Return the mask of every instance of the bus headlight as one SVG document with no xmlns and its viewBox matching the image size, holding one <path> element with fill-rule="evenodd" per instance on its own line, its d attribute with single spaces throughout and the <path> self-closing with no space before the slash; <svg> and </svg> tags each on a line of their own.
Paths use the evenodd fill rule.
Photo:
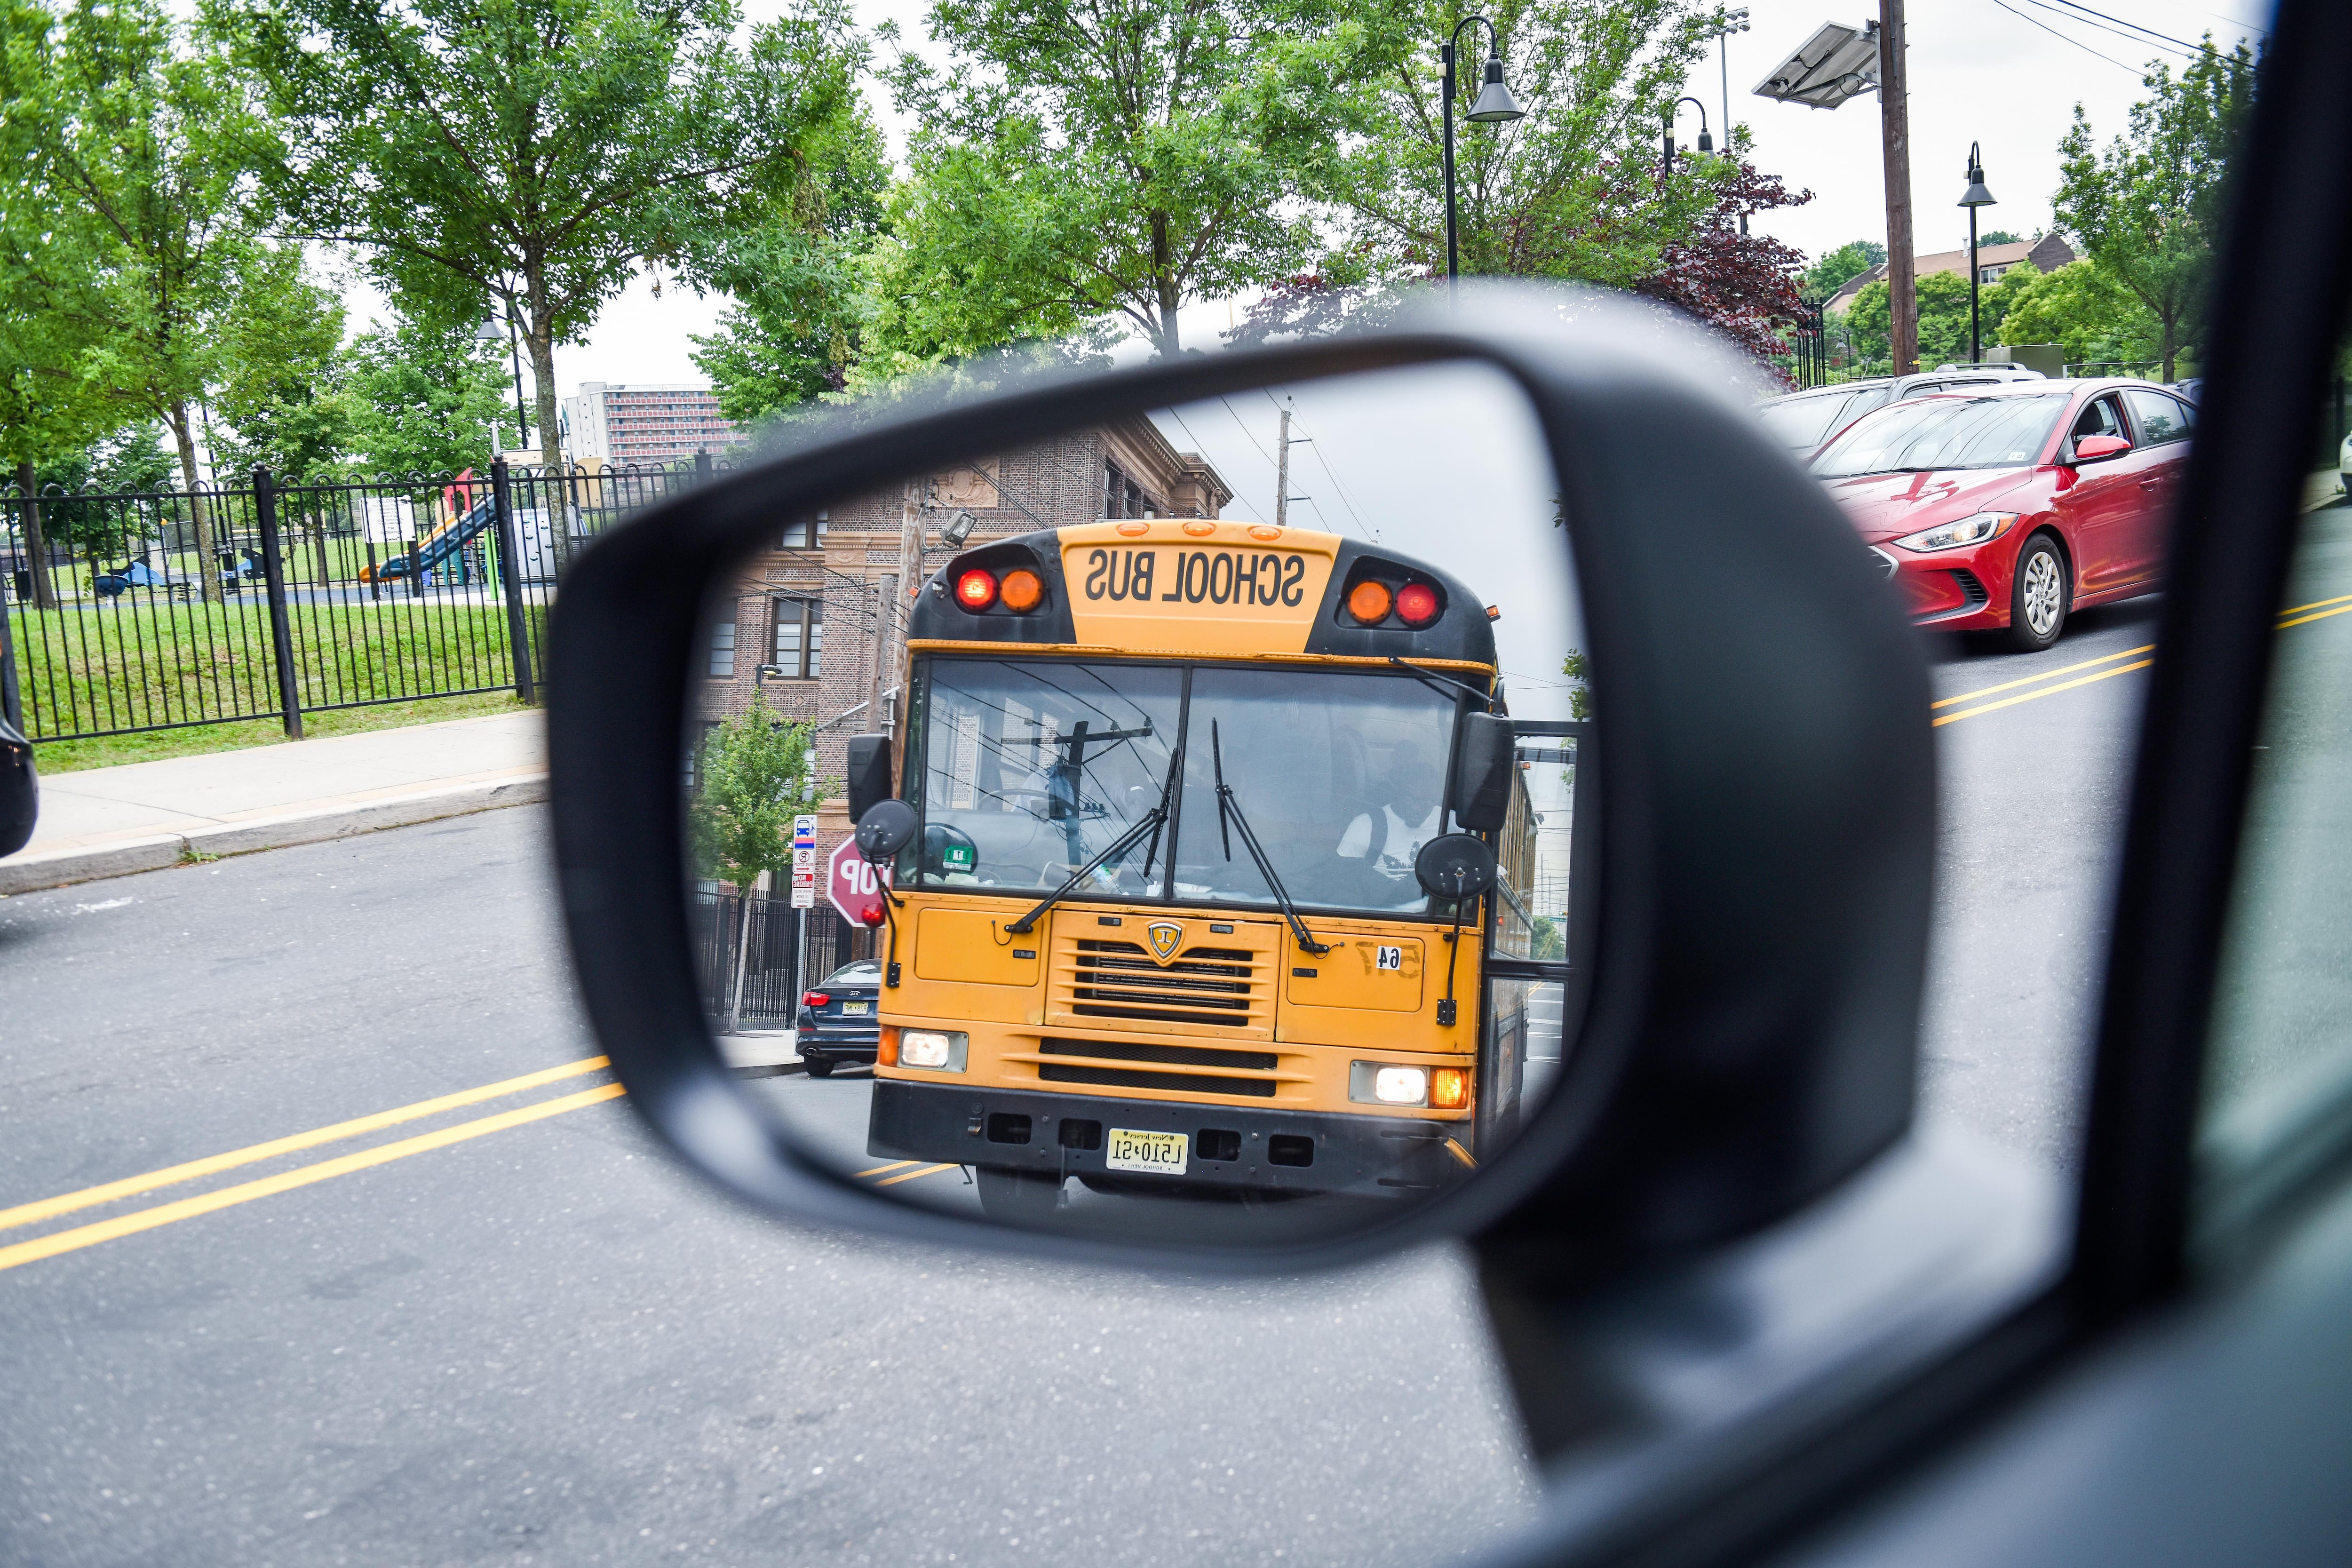
<svg viewBox="0 0 2352 1568">
<path fill-rule="evenodd" d="M 1354 1102 L 1417 1107 L 1429 1103 L 1430 1071 L 1424 1068 L 1358 1061 L 1350 1064 L 1349 1099 Z"/>
<path fill-rule="evenodd" d="M 898 1065 L 908 1068 L 960 1072 L 965 1071 L 968 1047 L 967 1033 L 901 1028 L 898 1038 Z"/>
</svg>

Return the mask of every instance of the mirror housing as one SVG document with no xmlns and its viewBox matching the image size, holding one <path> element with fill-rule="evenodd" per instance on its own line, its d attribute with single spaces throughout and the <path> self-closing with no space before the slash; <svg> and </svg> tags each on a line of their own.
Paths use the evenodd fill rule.
<svg viewBox="0 0 2352 1568">
<path fill-rule="evenodd" d="M 920 826 L 920 818 L 913 806 L 901 800 L 887 798 L 877 802 L 857 817 L 853 837 L 862 856 L 870 863 L 880 867 L 893 860 L 912 841 Z"/>
<path fill-rule="evenodd" d="M 2079 463 L 2106 460 L 2126 454 L 2133 449 L 2130 442 L 2123 437 L 2105 434 L 2095 434 L 2080 438 L 2074 443 L 2073 461 Z"/>
<path fill-rule="evenodd" d="M 1484 842 L 1465 832 L 1440 836 L 1427 842 L 1416 856 L 1413 868 L 1418 884 L 1433 898 L 1459 905 L 1482 895 L 1494 885 L 1497 868 L 1495 854 Z"/>
<path fill-rule="evenodd" d="M 845 789 L 849 816 L 854 823 L 862 824 L 869 811 L 877 804 L 892 797 L 892 761 L 890 737 L 886 733 L 864 733 L 848 738 L 845 764 Z"/>
<path fill-rule="evenodd" d="M 1454 818 L 1465 830 L 1490 833 L 1503 828 L 1508 810 L 1515 762 L 1514 731 L 1509 719 L 1491 713 L 1465 714 L 1460 731 L 1450 793 Z"/>
</svg>

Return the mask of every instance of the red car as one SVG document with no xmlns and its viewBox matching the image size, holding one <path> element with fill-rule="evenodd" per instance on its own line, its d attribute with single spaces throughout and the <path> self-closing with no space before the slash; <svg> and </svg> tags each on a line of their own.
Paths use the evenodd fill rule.
<svg viewBox="0 0 2352 1568">
<path fill-rule="evenodd" d="M 1811 462 L 1921 624 L 1953 630 L 2005 630 L 2015 647 L 2033 652 L 2055 642 L 2072 609 L 2151 591 L 2161 577 L 2165 521 L 2183 469 L 2195 419 L 2194 406 L 2151 383 L 2102 379 L 2020 383 L 1916 399 L 1865 415 L 1829 441 Z"/>
</svg>

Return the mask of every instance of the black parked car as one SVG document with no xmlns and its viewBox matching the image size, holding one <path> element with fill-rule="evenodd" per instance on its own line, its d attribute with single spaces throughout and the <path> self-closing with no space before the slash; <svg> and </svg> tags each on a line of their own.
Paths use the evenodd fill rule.
<svg viewBox="0 0 2352 1568">
<path fill-rule="evenodd" d="M 38 804 L 37 781 L 32 743 L 4 719 L 0 719 L 0 855 L 13 854 L 29 841 L 36 826 Z"/>
<path fill-rule="evenodd" d="M 858 960 L 838 969 L 814 987 L 803 993 L 796 1018 L 800 1054 L 811 1077 L 824 1078 L 844 1063 L 873 1065 L 878 1049 L 877 1000 L 880 976 L 877 963 Z"/>
</svg>

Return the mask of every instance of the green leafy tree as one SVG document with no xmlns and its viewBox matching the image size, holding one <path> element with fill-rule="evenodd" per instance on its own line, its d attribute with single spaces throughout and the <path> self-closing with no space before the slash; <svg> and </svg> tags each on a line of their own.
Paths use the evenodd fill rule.
<svg viewBox="0 0 2352 1568">
<path fill-rule="evenodd" d="M 2028 279 L 2009 306 L 2003 323 L 2005 340 L 2013 342 L 2046 342 L 2059 344 L 2068 363 L 2153 358 L 2162 334 L 2158 321 L 2137 295 L 2103 271 L 2096 262 L 2084 259 Z"/>
<path fill-rule="evenodd" d="M 1978 243 L 1981 246 L 2022 243 L 2021 237 L 2004 229 L 1993 229 L 1980 232 Z"/>
<path fill-rule="evenodd" d="M 378 474 L 446 474 L 487 467 L 494 454 L 493 431 L 513 421 L 508 369 L 498 345 L 485 344 L 465 327 L 435 327 L 400 317 L 389 327 L 372 327 L 355 337 L 346 354 L 348 395 L 352 406 L 352 446 L 369 471 Z"/>
<path fill-rule="evenodd" d="M 215 445 L 216 466 L 226 475 L 242 475 L 262 465 L 282 477 L 331 477 L 351 452 L 354 414 L 344 386 L 343 307 L 338 295 L 309 280 L 298 246 L 260 248 L 247 269 L 236 310 L 226 320 L 220 344 L 221 376 L 213 395 L 212 410 L 230 429 Z"/>
<path fill-rule="evenodd" d="M 730 1032 L 740 1019 L 753 888 L 761 876 L 783 870 L 792 865 L 792 818 L 832 793 L 838 784 L 814 777 L 814 725 L 782 721 L 756 692 L 751 708 L 719 723 L 707 733 L 695 754 L 695 790 L 688 810 L 689 844 L 699 872 L 731 884 L 740 896 L 741 913 L 729 1008 Z"/>
<path fill-rule="evenodd" d="M 121 410 L 84 378 L 83 368 L 92 345 L 86 326 L 95 312 L 68 296 L 87 295 L 90 279 L 79 262 L 57 256 L 61 238 L 37 177 L 18 184 L 0 196 L 0 458 L 5 458 L 16 491 L 6 521 L 19 531 L 37 608 L 55 608 L 55 589 L 44 569 L 51 539 L 41 498 L 60 460 L 68 461 Z M 8 157 L 10 108 L 0 108 L 0 166 L 24 171 L 23 156 Z"/>
<path fill-rule="evenodd" d="M 1115 314 L 1167 355 L 1181 349 L 1176 312 L 1189 300 L 1220 297 L 1296 272 L 1313 251 L 1314 232 L 1290 201 L 1290 171 L 1316 137 L 1330 135 L 1328 26 L 1319 0 L 1108 0 L 1076 7 L 1053 0 L 935 0 L 929 29 L 955 57 L 944 71 L 906 56 L 889 75 L 902 107 L 918 116 L 908 182 L 891 200 L 891 236 L 874 264 L 877 351 L 917 362 L 963 354 L 1017 339 L 1063 335 L 1093 318 Z"/>
<path fill-rule="evenodd" d="M 2256 56 L 2243 42 L 2226 54 L 2213 47 L 2210 34 L 2177 79 L 2166 63 L 2154 64 L 2144 80 L 2150 96 L 2131 108 L 2127 132 L 2099 150 L 2082 106 L 2060 145 L 2063 171 L 2053 205 L 2059 226 L 2075 237 L 2082 254 L 2139 301 L 2156 324 L 2156 350 L 2164 381 L 2175 379 L 2177 355 L 2193 346 L 2222 227 L 2221 194 L 2224 174 L 2252 105 L 2257 68 Z"/>
<path fill-rule="evenodd" d="M 256 77 L 289 131 L 267 160 L 270 185 L 300 232 L 362 246 L 405 316 L 441 329 L 472 328 L 492 300 L 520 323 L 535 382 L 539 437 L 551 461 L 558 428 L 553 349 L 579 338 L 643 266 L 692 266 L 712 236 L 790 210 L 806 175 L 806 146 L 856 108 L 854 79 L 863 58 L 843 0 L 794 0 L 781 18 L 748 26 L 730 0 L 418 0 L 394 9 L 372 0 L 205 0 L 205 16 Z"/>
<path fill-rule="evenodd" d="M 57 197 L 56 220 L 75 237 L 61 252 L 89 269 L 90 288 L 59 292 L 59 308 L 83 312 L 74 324 L 89 340 L 79 370 L 87 384 L 167 425 L 179 454 L 206 598 L 218 602 L 221 586 L 206 503 L 198 492 L 194 410 L 220 369 L 220 349 L 250 272 L 266 252 L 257 237 L 247 155 L 262 128 L 221 58 L 185 50 L 169 16 L 150 0 L 77 0 L 58 16 L 26 5 L 8 12 L 0 93 L 38 181 Z"/>
<path fill-rule="evenodd" d="M 1823 299 L 1834 294 L 1853 278 L 1885 261 L 1885 247 L 1870 240 L 1854 240 L 1822 255 L 1805 273 L 1805 288 L 1808 294 Z"/>
<path fill-rule="evenodd" d="M 1717 8 L 1688 0 L 1514 0 L 1487 11 L 1501 38 L 1506 77 L 1527 117 L 1503 125 L 1456 124 L 1459 247 L 1463 273 L 1562 278 L 1631 289 L 1655 276 L 1667 254 L 1716 216 L 1718 184 L 1741 177 L 1736 156 L 1677 158 L 1673 176 L 1663 174 L 1658 147 L 1662 117 L 1708 45 Z M 1332 110 L 1306 142 L 1305 188 L 1345 213 L 1347 249 L 1390 275 L 1443 276 L 1444 261 L 1441 74 L 1433 41 L 1449 36 L 1463 12 L 1438 0 L 1386 0 L 1356 12 L 1337 42 L 1349 49 Z M 1484 32 L 1465 28 L 1456 80 L 1465 100 L 1479 89 Z M 1727 153 L 1745 144 L 1727 137 Z"/>
</svg>

